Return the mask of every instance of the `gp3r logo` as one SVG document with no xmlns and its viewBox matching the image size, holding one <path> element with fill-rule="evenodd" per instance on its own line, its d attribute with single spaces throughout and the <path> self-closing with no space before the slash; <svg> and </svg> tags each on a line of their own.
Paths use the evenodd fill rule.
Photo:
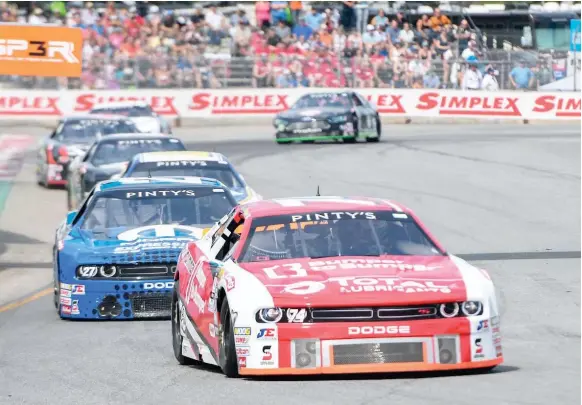
<svg viewBox="0 0 582 405">
<path fill-rule="evenodd" d="M 24 52 L 29 51 L 28 56 L 33 57 L 41 57 L 56 61 L 63 60 L 69 63 L 79 63 L 78 59 L 74 54 L 74 43 L 63 41 L 31 41 L 15 39 L 0 39 L 0 56 L 5 56 L 12 57 L 15 52 Z M 35 50 L 28 51 L 31 46 Z"/>
</svg>

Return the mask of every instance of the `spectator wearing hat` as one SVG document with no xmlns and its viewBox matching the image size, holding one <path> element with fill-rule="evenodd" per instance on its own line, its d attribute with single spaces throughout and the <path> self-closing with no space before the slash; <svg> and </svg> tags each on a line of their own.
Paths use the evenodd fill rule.
<svg viewBox="0 0 582 405">
<path fill-rule="evenodd" d="M 464 90 L 477 90 L 481 89 L 481 85 L 482 83 L 483 77 L 482 73 L 478 69 L 477 62 L 476 58 L 468 61 L 469 67 L 465 72 L 463 78 L 461 88 Z"/>
<path fill-rule="evenodd" d="M 526 66 L 525 60 L 520 60 L 519 65 L 513 68 L 509 75 L 509 79 L 512 85 L 517 89 L 521 89 L 526 90 L 530 88 L 533 84 L 535 76 L 530 68 Z"/>
<path fill-rule="evenodd" d="M 485 70 L 486 74 L 484 75 L 482 83 L 481 88 L 486 91 L 499 91 L 499 85 L 496 76 L 500 73 L 494 69 L 492 65 L 488 65 Z"/>
</svg>

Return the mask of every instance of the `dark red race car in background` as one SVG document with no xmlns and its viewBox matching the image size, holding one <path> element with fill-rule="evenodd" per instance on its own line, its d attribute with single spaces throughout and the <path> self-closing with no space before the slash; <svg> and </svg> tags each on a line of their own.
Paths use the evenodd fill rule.
<svg viewBox="0 0 582 405">
<path fill-rule="evenodd" d="M 79 115 L 62 117 L 53 132 L 42 140 L 37 153 L 36 176 L 37 183 L 45 187 L 66 185 L 67 181 L 66 174 L 68 164 L 77 156 L 86 152 L 95 140 L 102 136 L 121 133 L 140 133 L 135 123 L 125 116 L 103 115 L 94 115 Z"/>
</svg>

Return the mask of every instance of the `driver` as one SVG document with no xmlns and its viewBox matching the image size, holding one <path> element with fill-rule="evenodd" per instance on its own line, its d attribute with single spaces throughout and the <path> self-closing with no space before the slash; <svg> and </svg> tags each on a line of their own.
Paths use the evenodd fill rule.
<svg viewBox="0 0 582 405">
<path fill-rule="evenodd" d="M 374 239 L 372 231 L 367 220 L 339 220 L 336 225 L 338 229 L 338 235 L 341 245 L 341 252 L 342 256 L 363 256 L 378 255 L 380 254 L 377 243 Z"/>
</svg>

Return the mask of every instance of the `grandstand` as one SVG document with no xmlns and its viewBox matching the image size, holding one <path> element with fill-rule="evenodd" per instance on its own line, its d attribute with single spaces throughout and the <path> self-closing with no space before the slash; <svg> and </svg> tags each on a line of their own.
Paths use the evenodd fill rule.
<svg viewBox="0 0 582 405">
<path fill-rule="evenodd" d="M 515 88 L 509 76 L 520 60 L 535 77 L 530 90 L 568 75 L 569 20 L 580 18 L 580 2 L 544 2 L 533 4 L 522 2 L 475 3 L 459 2 L 194 2 L 20 2 L 0 3 L 0 21 L 60 24 L 79 27 L 85 31 L 84 74 L 80 80 L 24 77 L 0 77 L 0 86 L 15 88 L 68 88 L 72 89 L 265 87 L 323 87 L 356 86 L 360 87 L 463 88 L 463 75 L 468 63 L 478 64 L 480 71 L 485 74 L 490 66 L 498 72 L 497 79 L 500 88 Z"/>
</svg>

